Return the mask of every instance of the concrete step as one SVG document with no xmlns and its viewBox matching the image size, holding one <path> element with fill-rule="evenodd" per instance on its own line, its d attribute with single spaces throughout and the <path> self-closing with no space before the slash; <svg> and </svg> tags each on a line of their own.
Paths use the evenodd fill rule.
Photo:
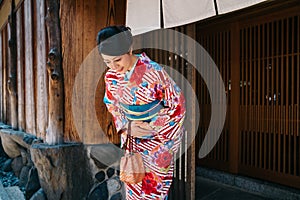
<svg viewBox="0 0 300 200">
<path fill-rule="evenodd" d="M 5 188 L 6 192 L 11 200 L 25 200 L 24 194 L 21 191 L 18 186 L 11 186 L 13 187 L 9 187 Z"/>
<path fill-rule="evenodd" d="M 0 181 L 0 200 L 25 200 L 25 199 L 24 195 L 19 188 L 20 187 L 15 186 L 9 187 L 4 188 L 2 183 Z"/>
<path fill-rule="evenodd" d="M 6 191 L 5 188 L 4 188 L 2 183 L 0 181 L 0 200 L 11 200 Z"/>
</svg>

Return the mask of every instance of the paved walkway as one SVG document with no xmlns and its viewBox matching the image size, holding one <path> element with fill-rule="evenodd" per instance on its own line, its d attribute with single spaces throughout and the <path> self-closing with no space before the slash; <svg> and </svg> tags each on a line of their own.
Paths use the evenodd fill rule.
<svg viewBox="0 0 300 200">
<path fill-rule="evenodd" d="M 242 190 L 238 188 L 233 187 L 208 179 L 202 177 L 196 176 L 196 200 L 266 200 L 269 198 L 265 198 L 256 194 L 253 194 Z"/>
</svg>

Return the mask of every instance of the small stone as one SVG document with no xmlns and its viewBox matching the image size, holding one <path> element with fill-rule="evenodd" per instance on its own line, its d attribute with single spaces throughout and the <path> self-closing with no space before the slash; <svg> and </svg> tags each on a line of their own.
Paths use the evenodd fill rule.
<svg viewBox="0 0 300 200">
<path fill-rule="evenodd" d="M 38 175 L 37 169 L 34 167 L 32 167 L 29 172 L 28 182 L 27 183 L 25 187 L 26 195 L 26 199 L 28 199 L 41 188 Z"/>
<path fill-rule="evenodd" d="M 99 171 L 101 172 L 98 172 L 95 176 L 96 179 L 100 182 L 104 181 L 105 179 L 105 175 L 104 171 Z"/>
<path fill-rule="evenodd" d="M 13 170 L 15 175 L 18 177 L 19 177 L 21 170 L 23 167 L 23 161 L 21 156 L 17 156 L 19 157 L 14 158 L 11 165 L 12 169 Z"/>
<path fill-rule="evenodd" d="M 29 172 L 31 167 L 27 166 L 24 166 L 21 170 L 19 177 L 19 183 L 20 187 L 25 187 L 28 181 Z"/>
<path fill-rule="evenodd" d="M 11 162 L 12 164 L 12 159 L 7 159 L 2 165 L 1 169 L 5 172 L 7 172 L 12 171 Z"/>
<path fill-rule="evenodd" d="M 41 187 L 30 199 L 31 200 L 47 200 L 46 194 L 45 193 Z"/>
<path fill-rule="evenodd" d="M 110 199 L 111 200 L 122 200 L 122 196 L 121 193 L 117 193 L 113 195 Z"/>
<path fill-rule="evenodd" d="M 119 189 L 120 191 L 122 186 L 119 180 L 114 178 L 111 179 L 110 178 L 107 182 L 107 187 L 110 194 L 113 194 L 119 191 Z"/>
<path fill-rule="evenodd" d="M 109 168 L 107 171 L 107 175 L 109 179 L 110 178 L 114 175 L 115 171 L 113 168 Z"/>
<path fill-rule="evenodd" d="M 107 184 L 108 183 L 104 182 L 100 184 L 95 188 L 94 188 L 90 195 L 89 194 L 88 200 L 107 200 L 108 198 L 108 193 Z"/>
</svg>

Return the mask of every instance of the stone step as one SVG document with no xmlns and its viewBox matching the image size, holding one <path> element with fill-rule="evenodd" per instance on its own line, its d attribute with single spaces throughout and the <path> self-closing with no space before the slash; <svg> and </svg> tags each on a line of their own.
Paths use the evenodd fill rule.
<svg viewBox="0 0 300 200">
<path fill-rule="evenodd" d="M 6 192 L 10 198 L 12 200 L 25 200 L 24 194 L 21 191 L 18 186 L 11 186 L 13 187 L 9 187 L 5 188 Z"/>
<path fill-rule="evenodd" d="M 0 200 L 11 200 L 7 193 L 7 192 L 3 186 L 0 180 Z"/>
<path fill-rule="evenodd" d="M 0 181 L 0 200 L 25 200 L 24 194 L 21 191 L 18 186 L 16 186 L 8 187 L 4 188 L 2 183 Z"/>
</svg>

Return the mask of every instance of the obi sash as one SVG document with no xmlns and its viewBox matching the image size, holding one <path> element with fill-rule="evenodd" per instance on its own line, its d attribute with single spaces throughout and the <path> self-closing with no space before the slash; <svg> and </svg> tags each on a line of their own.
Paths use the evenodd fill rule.
<svg viewBox="0 0 300 200">
<path fill-rule="evenodd" d="M 127 119 L 132 120 L 151 121 L 152 118 L 156 116 L 161 109 L 164 108 L 163 102 L 159 100 L 155 100 L 150 103 L 142 105 L 128 105 L 120 102 L 121 109 L 122 109 Z"/>
</svg>

